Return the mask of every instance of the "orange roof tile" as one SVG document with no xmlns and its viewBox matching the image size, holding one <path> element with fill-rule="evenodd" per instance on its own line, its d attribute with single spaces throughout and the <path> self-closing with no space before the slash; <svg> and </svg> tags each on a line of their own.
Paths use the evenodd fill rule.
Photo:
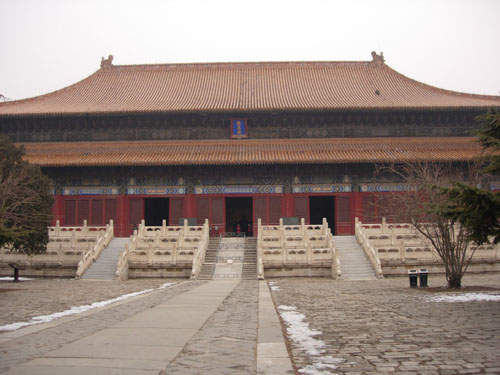
<svg viewBox="0 0 500 375">
<path fill-rule="evenodd" d="M 29 99 L 0 103 L 0 116 L 82 114 L 147 112 L 198 112 L 290 110 L 388 109 L 429 108 L 460 108 L 500 106 L 500 97 L 466 94 L 435 88 L 405 77 L 387 66 L 376 54 L 372 62 L 287 62 L 241 63 L 175 64 L 115 66 L 108 60 L 98 71 L 76 84 L 45 95 Z"/>
<path fill-rule="evenodd" d="M 25 143 L 26 159 L 33 163 L 47 167 L 82 166 L 153 166 L 176 165 L 244 165 L 277 164 L 356 163 L 421 161 L 465 161 L 480 155 L 481 148 L 474 138 L 342 138 L 338 139 L 251 140 L 165 141 L 84 142 L 38 143 Z"/>
</svg>

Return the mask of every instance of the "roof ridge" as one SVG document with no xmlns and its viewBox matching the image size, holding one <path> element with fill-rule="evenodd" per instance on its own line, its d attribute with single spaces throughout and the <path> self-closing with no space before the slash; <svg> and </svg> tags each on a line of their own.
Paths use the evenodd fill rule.
<svg viewBox="0 0 500 375">
<path fill-rule="evenodd" d="M 220 67 L 237 69 L 242 68 L 281 67 L 288 67 L 297 68 L 311 66 L 330 66 L 347 65 L 351 66 L 358 65 L 381 65 L 383 64 L 378 64 L 373 61 L 318 61 L 266 61 L 244 62 L 201 62 L 179 63 L 168 63 L 146 64 L 132 64 L 112 65 L 109 67 L 104 67 L 99 70 L 129 69 L 131 70 L 136 69 L 140 70 L 168 68 L 176 69 L 185 68 L 195 69 L 204 68 L 220 68 Z"/>
</svg>

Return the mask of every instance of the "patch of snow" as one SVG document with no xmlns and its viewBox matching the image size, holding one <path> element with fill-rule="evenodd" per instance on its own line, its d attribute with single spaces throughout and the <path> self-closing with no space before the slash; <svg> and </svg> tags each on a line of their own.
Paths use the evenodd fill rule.
<svg viewBox="0 0 500 375">
<path fill-rule="evenodd" d="M 82 313 L 97 308 L 106 306 L 110 304 L 124 300 L 154 291 L 155 289 L 146 289 L 144 290 L 130 293 L 119 296 L 115 298 L 103 301 L 95 302 L 89 305 L 83 305 L 75 307 L 59 312 L 47 315 L 33 317 L 29 322 L 18 322 L 0 326 L 0 331 L 13 331 L 26 326 L 44 323 L 67 316 Z M 165 283 L 156 289 L 162 289 L 163 289 L 175 284 L 176 283 Z"/>
<path fill-rule="evenodd" d="M 496 293 L 497 294 L 477 293 L 464 293 L 462 294 L 445 294 L 437 295 L 429 297 L 426 297 L 426 301 L 431 302 L 447 302 L 451 303 L 458 302 L 472 302 L 495 301 L 500 301 L 500 294 Z"/>
<path fill-rule="evenodd" d="M 269 284 L 267 285 L 269 285 L 271 290 L 274 291 L 280 291 L 280 289 L 278 285 L 276 285 L 276 282 L 271 281 L 267 283 Z"/>
<path fill-rule="evenodd" d="M 287 326 L 287 334 L 309 357 L 312 362 L 312 364 L 298 370 L 300 373 L 308 375 L 321 375 L 332 374 L 331 370 L 335 370 L 340 363 L 345 361 L 339 358 L 335 358 L 331 356 L 324 355 L 327 346 L 324 341 L 313 337 L 321 334 L 323 332 L 309 328 L 309 324 L 305 320 L 305 315 L 297 311 L 295 306 L 280 305 L 278 308 L 281 316 Z"/>
<path fill-rule="evenodd" d="M 176 284 L 176 282 L 168 282 L 163 284 L 157 289 L 164 289 Z"/>
<path fill-rule="evenodd" d="M 279 308 L 278 309 L 286 311 L 295 311 L 296 309 L 297 308 L 293 306 L 281 305 L 277 307 Z"/>
<path fill-rule="evenodd" d="M 14 277 L 0 277 L 0 281 L 13 281 L 14 279 Z M 19 277 L 18 280 L 22 281 L 26 281 L 33 280 L 32 278 Z"/>
</svg>

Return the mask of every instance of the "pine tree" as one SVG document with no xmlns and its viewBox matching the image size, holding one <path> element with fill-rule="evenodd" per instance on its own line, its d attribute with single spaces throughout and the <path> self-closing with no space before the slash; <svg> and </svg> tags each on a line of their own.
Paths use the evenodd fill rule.
<svg viewBox="0 0 500 375">
<path fill-rule="evenodd" d="M 51 209 L 53 202 L 53 197 L 51 193 L 51 180 L 42 173 L 40 167 L 33 165 L 22 159 L 25 150 L 21 147 L 16 147 L 8 137 L 0 135 L 0 246 L 6 246 L 15 251 L 30 254 L 40 253 L 45 251 L 48 240 L 48 230 L 52 216 Z"/>
</svg>

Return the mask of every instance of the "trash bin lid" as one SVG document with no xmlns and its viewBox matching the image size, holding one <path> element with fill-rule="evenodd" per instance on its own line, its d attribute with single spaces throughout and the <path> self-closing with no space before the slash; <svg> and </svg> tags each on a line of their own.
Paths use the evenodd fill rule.
<svg viewBox="0 0 500 375">
<path fill-rule="evenodd" d="M 416 269 L 410 269 L 408 272 L 408 274 L 414 274 L 415 273 L 416 275 L 417 271 Z"/>
<path fill-rule="evenodd" d="M 418 270 L 420 271 L 418 272 L 423 273 L 428 273 L 428 269 L 424 268 L 422 268 Z"/>
</svg>

